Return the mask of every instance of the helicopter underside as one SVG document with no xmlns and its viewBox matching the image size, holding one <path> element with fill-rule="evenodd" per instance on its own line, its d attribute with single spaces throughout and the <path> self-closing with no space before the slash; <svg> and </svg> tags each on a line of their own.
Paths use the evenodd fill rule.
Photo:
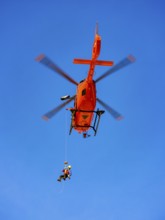
<svg viewBox="0 0 165 220">
<path fill-rule="evenodd" d="M 103 110 L 91 111 L 84 110 L 72 109 L 71 111 L 72 115 L 70 129 L 69 134 L 71 134 L 73 128 L 79 133 L 83 133 L 83 136 L 86 137 L 87 131 L 91 128 L 93 130 L 94 134 L 94 136 L 96 136 L 100 120 L 101 116 L 104 112 Z M 78 122 L 75 121 L 75 117 L 76 113 L 77 115 L 78 113 L 80 118 L 82 115 L 82 120 L 78 120 L 80 121 Z M 92 120 L 87 120 L 88 116 L 89 114 L 91 119 Z M 91 122 L 94 117 L 94 119 L 92 124 Z"/>
</svg>

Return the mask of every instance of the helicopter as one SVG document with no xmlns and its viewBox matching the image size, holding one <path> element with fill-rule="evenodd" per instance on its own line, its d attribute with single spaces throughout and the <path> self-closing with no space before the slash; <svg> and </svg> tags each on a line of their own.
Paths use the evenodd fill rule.
<svg viewBox="0 0 165 220">
<path fill-rule="evenodd" d="M 123 116 L 96 96 L 96 84 L 101 80 L 113 73 L 126 66 L 134 62 L 135 58 L 131 55 L 128 56 L 121 61 L 115 65 L 113 61 L 98 60 L 100 54 L 101 48 L 101 37 L 98 32 L 98 23 L 96 26 L 93 46 L 92 49 L 92 55 L 91 59 L 83 59 L 77 58 L 73 60 L 73 64 L 84 64 L 89 65 L 88 73 L 86 78 L 82 80 L 78 83 L 70 76 L 59 67 L 46 56 L 42 54 L 35 58 L 36 61 L 46 66 L 55 72 L 63 77 L 71 83 L 77 86 L 76 94 L 71 97 L 68 95 L 61 97 L 61 101 L 66 101 L 52 110 L 43 115 L 43 119 L 48 120 L 52 118 L 58 112 L 68 104 L 72 101 L 74 101 L 74 107 L 66 109 L 71 111 L 71 121 L 69 133 L 70 134 L 72 133 L 72 129 L 75 129 L 78 133 L 83 134 L 83 138 L 89 137 L 88 132 L 91 128 L 93 130 L 94 136 L 96 136 L 98 129 L 101 117 L 105 111 L 104 110 L 96 109 L 96 101 L 107 110 L 115 119 L 120 120 L 124 117 Z M 103 66 L 110 66 L 112 67 L 95 80 L 93 79 L 96 65 Z"/>
</svg>

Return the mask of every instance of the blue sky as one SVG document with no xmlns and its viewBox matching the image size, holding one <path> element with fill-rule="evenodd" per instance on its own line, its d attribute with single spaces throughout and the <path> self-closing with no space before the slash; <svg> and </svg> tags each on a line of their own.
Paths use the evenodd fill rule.
<svg viewBox="0 0 165 220">
<path fill-rule="evenodd" d="M 0 59 L 1 78 L 0 83 L 0 204 L 0 219 L 8 220 L 33 219 L 43 220 L 47 219 L 90 220 L 106 219 L 115 220 L 165 220 L 165 162 L 164 158 L 165 150 L 165 130 L 164 121 L 165 103 L 164 99 L 165 87 L 165 69 L 164 64 L 165 44 L 164 12 L 165 6 L 164 1 L 158 0 L 137 0 L 70 1 L 17 1 L 6 1 L 0 2 L 0 46 L 1 50 Z M 90 59 L 96 21 L 99 23 L 99 32 L 102 37 L 102 49 L 99 59 L 112 60 L 116 63 L 128 55 L 133 54 L 136 58 L 136 62 L 103 80 L 97 84 L 97 96 L 124 115 L 124 120 L 117 122 L 107 112 L 103 115 L 97 136 L 84 139 L 74 131 L 70 137 L 68 134 L 71 114 L 64 109 L 48 122 L 42 121 L 41 116 L 48 111 L 61 103 L 60 97 L 67 94 L 75 95 L 76 87 L 43 66 L 35 62 L 34 58 L 41 53 L 44 53 L 77 81 L 82 80 L 87 74 L 88 66 L 74 65 L 72 59 L 78 57 Z M 56 181 L 66 158 L 73 167 L 73 175 L 71 180 L 61 184 Z M 106 71 L 108 67 L 96 67 L 96 78 Z M 72 107 L 71 103 L 68 107 Z"/>
</svg>

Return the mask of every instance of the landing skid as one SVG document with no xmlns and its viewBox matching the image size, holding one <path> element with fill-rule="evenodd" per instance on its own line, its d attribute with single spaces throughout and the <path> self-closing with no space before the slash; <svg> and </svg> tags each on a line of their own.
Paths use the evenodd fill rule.
<svg viewBox="0 0 165 220">
<path fill-rule="evenodd" d="M 72 133 L 72 129 L 75 128 L 92 128 L 94 132 L 94 136 L 96 136 L 98 128 L 100 121 L 101 116 L 105 111 L 97 109 L 99 110 L 95 111 L 91 111 L 79 110 L 71 109 L 72 116 L 70 128 L 69 135 Z M 79 125 L 73 126 L 72 124 L 72 120 L 74 116 L 77 111 L 82 112 L 89 112 L 87 113 L 91 112 L 94 113 L 95 117 L 93 124 L 94 125 L 86 126 Z M 90 135 L 87 134 L 87 132 L 83 132 L 83 137 L 86 138 L 90 136 Z"/>
</svg>

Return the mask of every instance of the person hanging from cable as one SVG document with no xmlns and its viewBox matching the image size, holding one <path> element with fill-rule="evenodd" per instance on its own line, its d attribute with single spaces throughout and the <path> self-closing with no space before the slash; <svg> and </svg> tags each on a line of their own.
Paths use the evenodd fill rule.
<svg viewBox="0 0 165 220">
<path fill-rule="evenodd" d="M 67 161 L 65 161 L 64 164 L 64 169 L 62 170 L 63 174 L 59 176 L 60 177 L 56 180 L 60 182 L 61 182 L 62 178 L 64 180 L 66 180 L 67 178 L 70 179 L 72 174 L 71 169 L 72 168 L 70 164 L 69 166 Z"/>
</svg>

